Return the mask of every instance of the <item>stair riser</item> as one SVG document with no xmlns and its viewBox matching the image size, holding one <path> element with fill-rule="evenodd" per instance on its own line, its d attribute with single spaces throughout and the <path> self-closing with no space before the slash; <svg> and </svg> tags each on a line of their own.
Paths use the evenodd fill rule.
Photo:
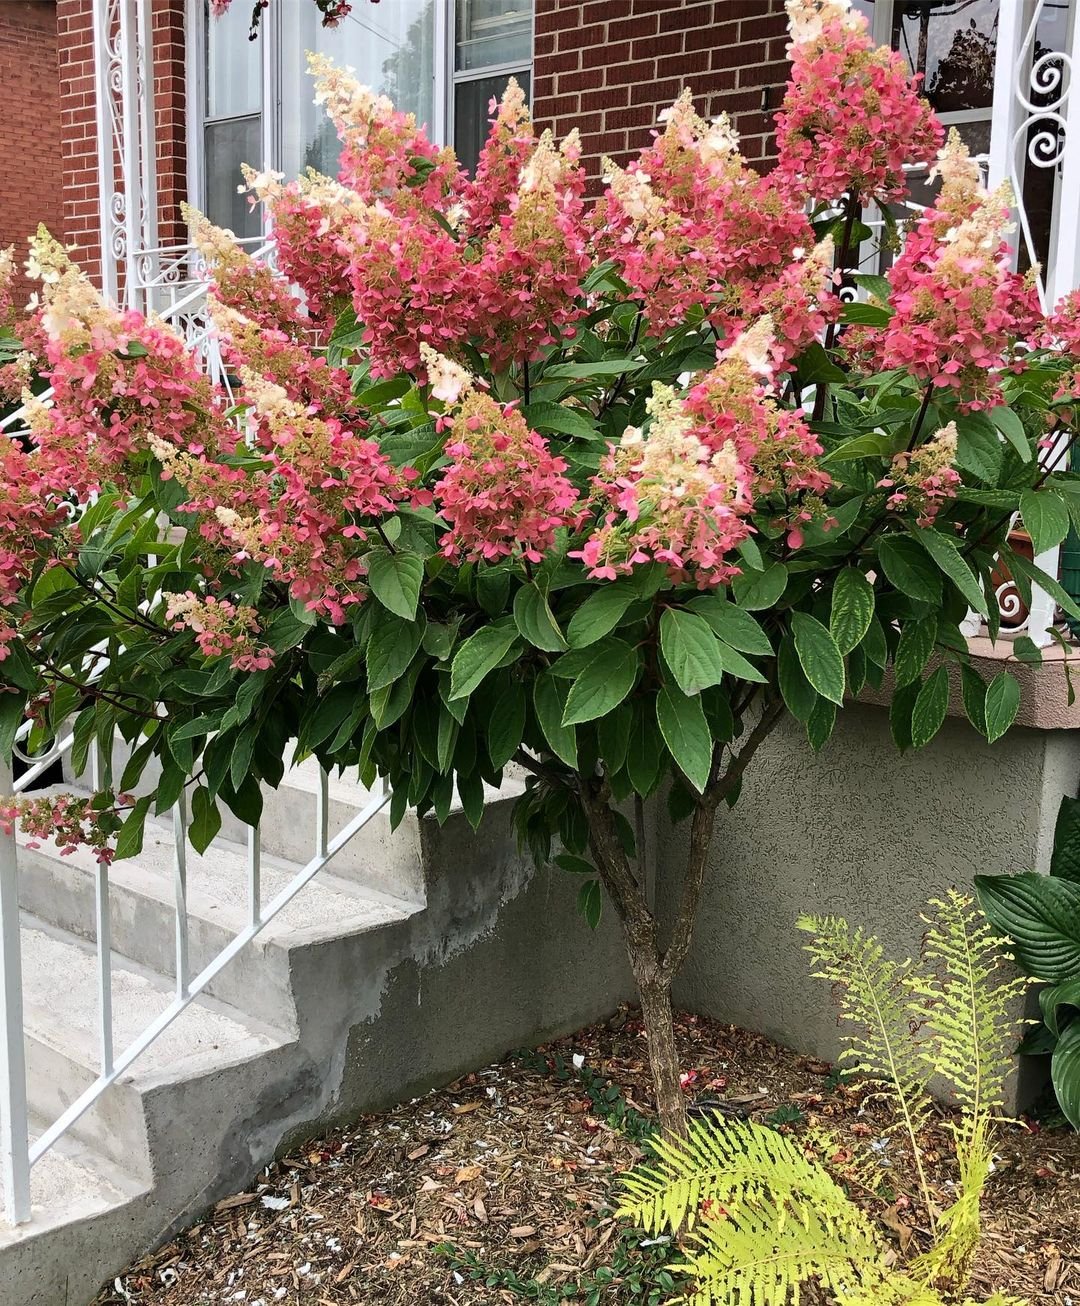
<svg viewBox="0 0 1080 1306">
<path fill-rule="evenodd" d="M 334 874 L 396 897 L 421 903 L 424 897 L 418 835 L 415 818 L 409 815 L 395 833 L 391 833 L 388 814 L 385 810 L 377 814 L 368 825 L 339 852 L 330 864 Z M 264 806 L 260 835 L 262 853 L 305 865 L 316 852 L 317 796 L 305 781 L 290 782 L 288 775 L 278 790 L 263 786 Z M 367 799 L 360 790 L 353 801 L 331 794 L 328 810 L 329 839 L 352 820 Z M 221 804 L 222 836 L 243 845 L 248 841 L 248 827 Z M 139 795 L 153 792 L 160 770 L 156 760 L 151 760 L 134 792 Z M 129 749 L 119 742 L 114 749 L 114 765 L 117 782 Z M 72 782 L 85 787 L 86 775 Z M 158 818 L 167 824 L 171 817 Z"/>
<path fill-rule="evenodd" d="M 92 942 L 96 941 L 96 898 L 93 874 L 71 863 L 49 856 L 46 850 L 20 849 L 20 901 L 23 909 L 52 925 Z M 293 1011 L 286 950 L 258 939 L 239 953 L 207 986 L 207 993 L 277 1027 L 291 1027 Z M 175 914 L 172 906 L 115 882 L 110 885 L 110 919 L 113 950 L 164 975 L 175 976 Z M 233 936 L 229 929 L 189 916 L 189 973 L 195 975 L 227 946 Z"/>
<path fill-rule="evenodd" d="M 109 1087 L 70 1130 L 73 1135 L 107 1157 L 129 1175 L 149 1181 L 151 1174 L 143 1111 L 139 1092 L 130 1084 L 119 1081 Z M 42 1120 L 52 1123 L 94 1082 L 95 1076 L 86 1066 L 74 1060 L 52 1045 L 30 1034 L 26 1040 L 28 1098 L 31 1111 Z"/>
</svg>

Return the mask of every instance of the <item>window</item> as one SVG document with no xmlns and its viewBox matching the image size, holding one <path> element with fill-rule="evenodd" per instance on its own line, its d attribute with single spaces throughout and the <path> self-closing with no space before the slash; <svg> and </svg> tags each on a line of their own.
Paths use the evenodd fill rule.
<svg viewBox="0 0 1080 1306">
<path fill-rule="evenodd" d="M 490 100 L 501 98 L 511 76 L 516 77 L 528 100 L 531 94 L 532 0 L 456 0 L 455 13 L 453 95 L 453 142 L 459 159 L 472 172 L 487 134 Z"/>
<path fill-rule="evenodd" d="M 392 98 L 397 106 L 416 115 L 434 141 L 453 143 L 464 165 L 472 171 L 487 133 L 491 97 L 499 98 L 513 75 L 530 95 L 533 0 L 395 0 L 391 3 L 354 5 L 350 14 L 334 28 L 324 28 L 311 0 L 289 0 L 266 9 L 257 41 L 248 41 L 249 4 L 235 3 L 222 18 L 210 18 L 208 0 L 189 0 L 189 29 L 204 32 L 200 58 L 193 59 L 188 103 L 201 105 L 201 117 L 190 122 L 191 160 L 189 186 L 193 197 L 215 222 L 247 237 L 260 234 L 260 217 L 237 192 L 242 161 L 260 168 L 273 167 L 292 178 L 310 167 L 333 176 L 341 149 L 335 131 L 314 102 L 305 53 L 315 50 L 354 70 L 359 80 Z"/>
<path fill-rule="evenodd" d="M 246 5 L 234 5 L 221 18 L 211 18 L 207 6 L 202 16 L 206 37 L 206 59 L 203 106 L 202 149 L 197 155 L 203 162 L 203 175 L 200 179 L 201 203 L 211 220 L 243 237 L 259 235 L 260 218 L 237 189 L 243 182 L 241 163 L 259 164 L 263 158 L 262 61 L 258 43 L 247 40 L 250 17 Z"/>
</svg>

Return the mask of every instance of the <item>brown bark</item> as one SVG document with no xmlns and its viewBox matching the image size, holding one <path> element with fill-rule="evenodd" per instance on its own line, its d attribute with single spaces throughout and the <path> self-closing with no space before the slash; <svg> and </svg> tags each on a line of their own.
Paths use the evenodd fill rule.
<svg viewBox="0 0 1080 1306">
<path fill-rule="evenodd" d="M 661 947 L 657 921 L 649 904 L 644 877 L 637 878 L 619 840 L 606 783 L 601 778 L 582 779 L 580 793 L 589 824 L 590 847 L 602 882 L 622 923 L 628 957 L 640 999 L 658 1113 L 663 1133 L 670 1137 L 686 1137 L 687 1116 L 675 1043 L 671 987 L 687 956 L 703 888 L 717 807 L 734 789 L 755 752 L 774 727 L 783 711 L 781 703 L 767 706 L 738 754 L 731 757 L 726 770 L 722 768 L 723 746 L 717 745 L 712 776 L 694 811 L 681 898 L 666 949 Z"/>
</svg>

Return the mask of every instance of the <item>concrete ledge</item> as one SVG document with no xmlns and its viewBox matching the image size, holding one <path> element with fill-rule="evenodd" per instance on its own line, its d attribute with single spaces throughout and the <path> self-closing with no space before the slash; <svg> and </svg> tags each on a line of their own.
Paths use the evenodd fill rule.
<svg viewBox="0 0 1080 1306">
<path fill-rule="evenodd" d="M 987 636 L 971 637 L 968 643 L 975 669 L 987 683 L 1003 670 L 1008 670 L 1020 684 L 1021 702 L 1016 724 L 1039 730 L 1070 730 L 1080 728 L 1080 697 L 1070 705 L 1069 674 L 1075 675 L 1077 687 L 1080 691 L 1080 650 L 1073 656 L 1056 644 L 1042 650 L 1044 659 L 1039 665 L 1021 661 L 1013 654 L 1011 640 L 999 639 L 995 645 Z M 880 692 L 867 685 L 857 697 L 857 702 L 887 707 L 891 700 L 892 673 L 891 669 Z M 948 665 L 951 687 L 949 716 L 965 717 L 960 685 L 959 667 L 951 661 Z M 929 665 L 931 669 L 940 664 L 940 659 L 932 659 Z"/>
</svg>

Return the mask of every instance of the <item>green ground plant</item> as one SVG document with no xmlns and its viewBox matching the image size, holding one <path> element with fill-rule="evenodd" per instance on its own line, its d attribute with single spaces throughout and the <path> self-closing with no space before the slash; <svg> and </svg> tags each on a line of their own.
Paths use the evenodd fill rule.
<svg viewBox="0 0 1080 1306">
<path fill-rule="evenodd" d="M 812 1282 L 837 1306 L 974 1306 L 968 1291 L 981 1230 L 981 1198 L 992 1167 L 995 1118 L 1002 1109 L 1016 1023 L 1012 1014 L 1023 984 L 1008 974 L 995 937 L 969 900 L 954 892 L 932 903 L 920 963 L 894 962 L 875 938 L 835 917 L 803 917 L 816 976 L 832 984 L 846 1028 L 841 1065 L 881 1084 L 895 1104 L 895 1131 L 904 1136 L 913 1159 L 914 1179 L 931 1234 L 928 1245 L 896 1265 L 870 1214 L 851 1198 L 841 1179 L 800 1140 L 758 1123 L 722 1119 L 692 1123 L 686 1140 L 660 1138 L 654 1142 L 654 1160 L 626 1175 L 620 1214 L 651 1231 L 682 1231 L 684 1259 L 674 1265 L 688 1286 L 679 1300 L 695 1306 L 797 1306 Z M 922 1133 L 935 1108 L 928 1089 L 931 1080 L 948 1084 L 957 1112 L 946 1124 L 954 1142 L 957 1171 L 953 1201 L 943 1209 L 928 1175 Z M 987 1306 L 1016 1306 L 1014 1300 L 996 1292 Z"/>
</svg>

